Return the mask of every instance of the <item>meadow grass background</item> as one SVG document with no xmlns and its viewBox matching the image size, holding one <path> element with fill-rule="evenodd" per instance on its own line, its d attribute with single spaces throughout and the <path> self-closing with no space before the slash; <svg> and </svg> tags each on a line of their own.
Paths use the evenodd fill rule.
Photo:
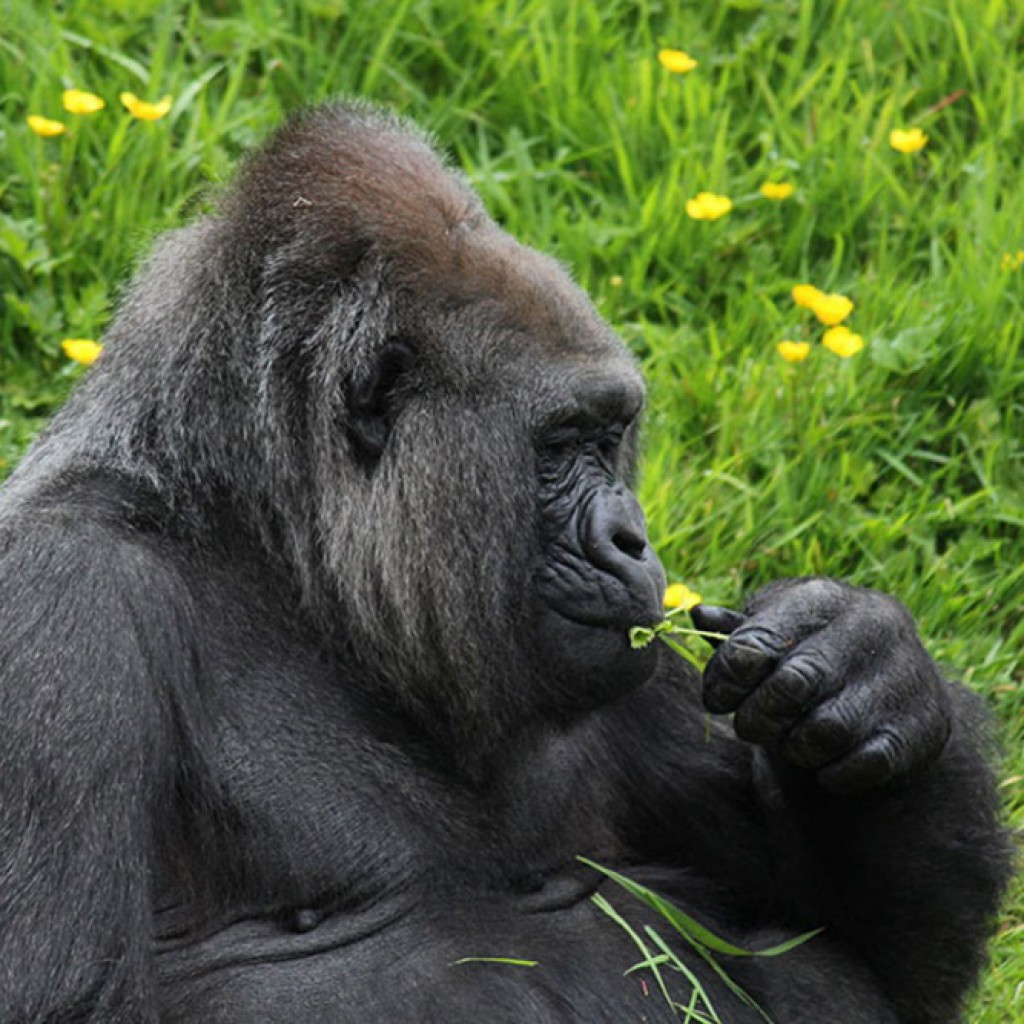
<svg viewBox="0 0 1024 1024">
<path fill-rule="evenodd" d="M 243 150 L 302 104 L 343 93 L 387 103 L 430 128 L 509 231 L 564 260 L 643 362 L 650 386 L 642 493 L 653 537 L 672 577 L 725 604 L 780 574 L 829 573 L 894 592 L 914 610 L 932 652 L 985 697 L 997 716 L 1005 752 L 1002 783 L 1009 816 L 1024 825 L 1024 267 L 1004 257 L 1024 248 L 1024 5 L 1008 0 L 743 0 L 676 3 L 651 0 L 466 0 L 177 2 L 0 0 L 0 475 L 84 372 L 60 353 L 63 337 L 100 338 L 119 290 L 155 233 L 206 210 Z M 993 963 L 969 1017 L 985 1024 L 1024 1020 L 1024 888 L 1018 885 L 993 945 Z M 857 304 L 849 323 L 868 342 L 861 354 L 843 361 L 819 345 L 822 328 L 789 297 L 798 281 L 845 293 Z M 684 202 L 702 189 L 730 195 L 734 210 L 716 223 L 690 220 Z M 117 101 L 124 89 L 150 100 L 173 94 L 172 113 L 150 124 L 132 119 Z M 101 113 L 79 117 L 61 111 L 61 90 L 70 86 L 95 91 L 108 102 Z M 890 128 L 921 126 L 931 139 L 923 152 L 904 156 L 887 145 Z M 688 75 L 671 74 L 656 61 L 660 47 L 685 48 L 700 64 Z M 33 112 L 66 122 L 63 137 L 40 139 L 24 123 Z M 812 342 L 808 360 L 788 365 L 775 351 L 781 338 Z M 793 199 L 769 202 L 757 190 L 766 179 L 796 184 Z"/>
</svg>

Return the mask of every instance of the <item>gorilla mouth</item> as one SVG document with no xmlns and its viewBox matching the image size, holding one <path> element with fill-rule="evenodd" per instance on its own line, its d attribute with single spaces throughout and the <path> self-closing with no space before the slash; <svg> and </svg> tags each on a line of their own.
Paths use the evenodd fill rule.
<svg viewBox="0 0 1024 1024">
<path fill-rule="evenodd" d="M 659 562 L 655 561 L 624 579 L 617 573 L 591 568 L 585 575 L 574 571 L 569 578 L 557 572 L 544 572 L 539 589 L 543 601 L 552 612 L 578 626 L 625 632 L 636 626 L 652 627 L 664 618 L 661 597 L 664 586 L 664 576 Z"/>
<path fill-rule="evenodd" d="M 638 594 L 616 579 L 613 586 L 604 585 L 581 600 L 578 594 L 570 596 L 563 594 L 549 602 L 549 608 L 553 613 L 577 626 L 626 634 L 635 626 L 653 627 L 664 618 L 659 593 L 654 580 L 650 581 L 647 594 Z"/>
</svg>

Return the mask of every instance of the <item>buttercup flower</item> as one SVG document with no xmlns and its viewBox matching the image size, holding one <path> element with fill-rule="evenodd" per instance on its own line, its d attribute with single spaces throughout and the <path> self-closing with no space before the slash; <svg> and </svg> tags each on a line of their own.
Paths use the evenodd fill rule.
<svg viewBox="0 0 1024 1024">
<path fill-rule="evenodd" d="M 66 356 L 76 362 L 86 365 L 91 365 L 98 357 L 102 351 L 102 346 L 93 340 L 89 339 L 69 338 L 62 341 L 61 348 Z"/>
<path fill-rule="evenodd" d="M 838 325 L 849 316 L 854 307 L 854 303 L 847 297 L 839 294 L 819 294 L 813 300 L 809 307 L 821 323 L 830 326 Z"/>
<path fill-rule="evenodd" d="M 798 284 L 792 288 L 791 293 L 794 302 L 799 306 L 810 309 L 825 294 L 811 284 Z"/>
<path fill-rule="evenodd" d="M 826 331 L 822 339 L 822 344 L 837 356 L 844 359 L 852 357 L 861 351 L 865 345 L 863 337 L 859 334 L 853 333 L 844 324 L 830 328 Z"/>
<path fill-rule="evenodd" d="M 90 114 L 100 111 L 105 107 L 105 101 L 99 96 L 89 92 L 73 89 L 63 91 L 62 98 L 63 106 L 66 111 L 76 114 Z"/>
<path fill-rule="evenodd" d="M 702 601 L 701 595 L 683 584 L 674 584 L 667 587 L 663 599 L 663 605 L 666 610 L 681 609 L 685 612 L 690 610 Z"/>
<path fill-rule="evenodd" d="M 153 121 L 162 118 L 171 110 L 173 101 L 171 95 L 166 95 L 156 103 L 151 103 L 140 100 L 134 93 L 124 92 L 120 94 L 120 100 L 132 116 L 140 120 Z"/>
<path fill-rule="evenodd" d="M 66 125 L 61 122 L 53 120 L 37 115 L 30 115 L 26 118 L 26 122 L 31 130 L 41 137 L 54 137 L 63 134 L 66 130 Z"/>
<path fill-rule="evenodd" d="M 658 52 L 658 59 L 662 66 L 672 72 L 680 74 L 688 73 L 698 66 L 698 62 L 683 51 L 674 49 L 663 49 Z"/>
<path fill-rule="evenodd" d="M 700 192 L 696 197 L 687 201 L 686 206 L 686 212 L 692 219 L 701 220 L 716 220 L 730 212 L 733 206 L 732 202 L 728 197 L 708 192 Z"/>
<path fill-rule="evenodd" d="M 768 199 L 780 201 L 790 198 L 795 193 L 795 186 L 791 183 L 779 183 L 765 182 L 760 187 L 760 192 L 763 197 Z"/>
<path fill-rule="evenodd" d="M 1021 267 L 1024 262 L 1024 250 L 1019 250 L 1015 253 L 1007 252 L 1003 254 L 1001 261 L 1001 269 L 1005 271 L 1012 271 Z"/>
<path fill-rule="evenodd" d="M 908 129 L 893 129 L 889 135 L 889 142 L 891 147 L 899 152 L 908 154 L 916 152 L 924 148 L 928 141 L 928 136 L 919 128 L 915 127 Z"/>
<path fill-rule="evenodd" d="M 786 361 L 792 363 L 799 362 L 808 358 L 811 348 L 809 342 L 796 342 L 789 340 L 782 340 L 776 346 L 778 354 Z"/>
<path fill-rule="evenodd" d="M 812 311 L 821 323 L 831 326 L 841 323 L 853 311 L 854 303 L 848 298 L 840 294 L 828 294 L 809 284 L 798 284 L 792 288 L 791 295 L 796 304 Z"/>
</svg>

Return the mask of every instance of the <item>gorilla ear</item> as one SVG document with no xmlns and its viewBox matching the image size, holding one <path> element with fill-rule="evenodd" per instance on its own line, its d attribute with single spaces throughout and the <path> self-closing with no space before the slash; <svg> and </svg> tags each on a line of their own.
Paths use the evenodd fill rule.
<svg viewBox="0 0 1024 1024">
<path fill-rule="evenodd" d="M 376 464 L 384 451 L 397 415 L 400 384 L 413 362 L 414 348 L 407 340 L 395 338 L 388 341 L 378 353 L 374 362 L 367 372 L 353 379 L 350 388 L 348 405 L 349 415 L 347 426 L 348 435 L 358 455 L 369 464 Z"/>
</svg>

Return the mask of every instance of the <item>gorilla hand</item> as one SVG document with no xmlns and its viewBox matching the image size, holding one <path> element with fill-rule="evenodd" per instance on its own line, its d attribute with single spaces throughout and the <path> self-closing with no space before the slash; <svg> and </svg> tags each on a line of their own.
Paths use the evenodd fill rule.
<svg viewBox="0 0 1024 1024">
<path fill-rule="evenodd" d="M 734 729 L 739 736 L 814 774 L 825 789 L 840 793 L 861 792 L 894 780 L 938 757 L 951 728 L 950 701 L 945 681 L 921 644 L 910 612 L 891 596 L 824 578 L 810 578 L 773 583 L 753 596 L 745 616 L 721 607 L 698 606 L 692 613 L 697 628 L 732 634 L 720 645 L 704 671 L 703 701 L 715 713 L 735 712 Z"/>
</svg>

